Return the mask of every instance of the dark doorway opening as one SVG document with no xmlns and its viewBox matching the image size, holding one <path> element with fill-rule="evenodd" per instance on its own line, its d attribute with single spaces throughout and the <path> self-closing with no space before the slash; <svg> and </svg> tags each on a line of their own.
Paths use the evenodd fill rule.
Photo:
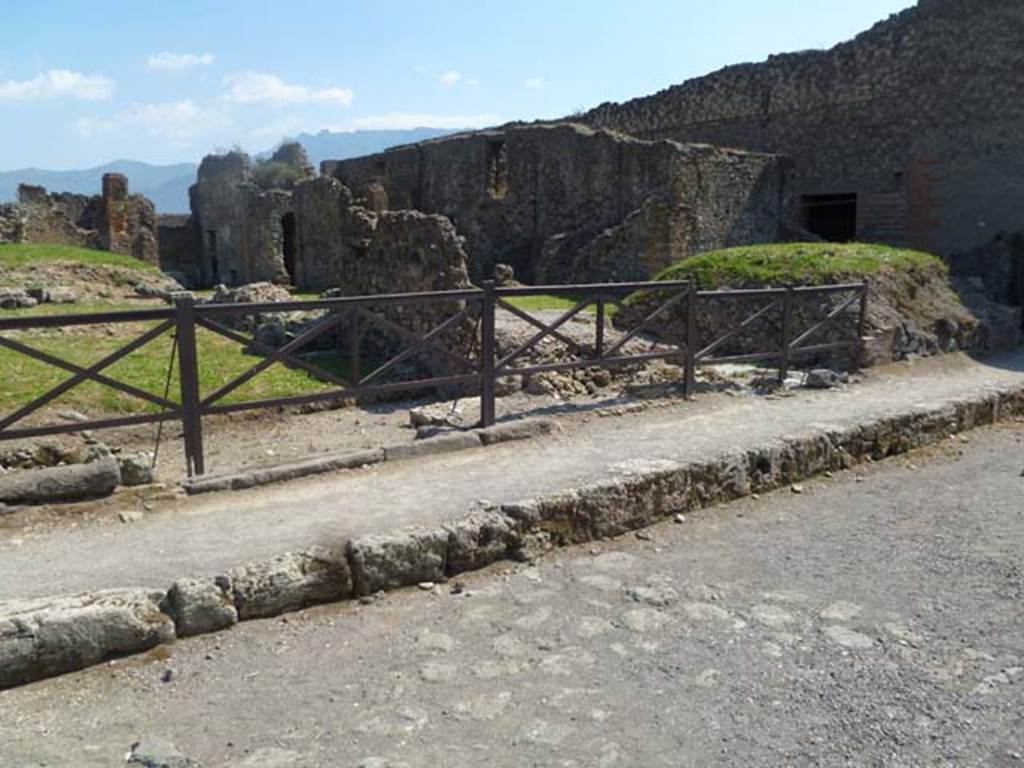
<svg viewBox="0 0 1024 768">
<path fill-rule="evenodd" d="M 294 213 L 287 213 L 281 218 L 282 240 L 282 250 L 284 266 L 289 278 L 289 282 L 294 285 L 296 282 L 296 222 Z"/>
<path fill-rule="evenodd" d="M 218 241 L 216 230 L 208 230 L 206 233 L 207 254 L 209 258 L 210 279 L 212 284 L 218 284 L 220 281 L 217 245 Z"/>
<path fill-rule="evenodd" d="M 857 238 L 857 194 L 829 194 L 827 195 L 805 195 L 801 199 L 803 225 L 810 232 L 832 242 L 851 242 Z"/>
</svg>

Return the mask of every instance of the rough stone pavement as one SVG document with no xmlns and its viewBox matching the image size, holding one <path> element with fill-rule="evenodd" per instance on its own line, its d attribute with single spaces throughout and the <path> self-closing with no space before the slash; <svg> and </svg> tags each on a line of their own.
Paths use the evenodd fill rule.
<svg viewBox="0 0 1024 768">
<path fill-rule="evenodd" d="M 403 589 L 369 605 L 338 604 L 244 625 L 70 675 L 0 693 L 0 764 L 17 768 L 120 765 L 132 742 L 164 739 L 208 768 L 559 766 L 978 766 L 1008 768 L 1024 764 L 1024 577 L 1020 554 L 1024 549 L 1024 426 L 1018 424 L 975 431 L 970 438 L 807 482 L 800 496 L 787 490 L 718 507 L 612 541 L 559 550 L 533 566 L 500 564 L 434 590 Z"/>
<path fill-rule="evenodd" d="M 148 515 L 131 525 L 87 524 L 24 532 L 0 532 L 0 599 L 56 595 L 110 587 L 166 588 L 176 577 L 213 575 L 236 564 L 314 545 L 335 546 L 353 535 L 385 532 L 410 524 L 448 522 L 462 517 L 481 499 L 502 503 L 571 488 L 607 477 L 611 468 L 634 459 L 693 461 L 813 430 L 851 425 L 912 409 L 933 407 L 1000 387 L 1024 385 L 1024 352 L 979 363 L 963 356 L 895 366 L 871 375 L 866 382 L 839 390 L 803 392 L 781 399 L 711 397 L 622 418 L 595 419 L 569 435 L 388 464 L 265 488 L 189 499 L 174 510 Z"/>
</svg>

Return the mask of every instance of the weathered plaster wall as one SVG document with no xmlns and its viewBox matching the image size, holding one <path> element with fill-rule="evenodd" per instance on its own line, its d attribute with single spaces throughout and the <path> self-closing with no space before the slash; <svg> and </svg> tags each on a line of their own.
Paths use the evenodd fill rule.
<svg viewBox="0 0 1024 768">
<path fill-rule="evenodd" d="M 546 126 L 518 126 L 472 133 L 399 148 L 363 158 L 322 164 L 322 174 L 335 176 L 360 197 L 385 201 L 391 209 L 411 209 L 447 216 L 467 241 L 471 275 L 476 279 L 490 276 L 496 263 L 510 263 L 524 279 L 597 279 L 610 274 L 644 278 L 676 259 L 707 248 L 777 239 L 788 205 L 785 186 L 786 164 L 780 157 L 662 141 L 650 142 L 569 124 Z M 658 230 L 621 241 L 625 247 L 600 270 L 579 269 L 550 260 L 558 248 L 551 238 L 583 246 L 656 201 L 663 207 Z M 647 244 L 641 254 L 633 246 Z"/>
<path fill-rule="evenodd" d="M 785 154 L 793 158 L 795 191 L 800 194 L 856 193 L 858 197 L 857 234 L 860 239 L 909 244 L 947 254 L 984 244 L 1000 230 L 1017 231 L 1024 226 L 1024 51 L 1024 4 L 1018 0 L 920 0 L 917 6 L 880 23 L 851 41 L 827 50 L 772 56 L 764 63 L 733 66 L 649 96 L 618 104 L 604 104 L 576 119 L 593 126 L 618 130 L 643 138 L 702 142 Z"/>
</svg>

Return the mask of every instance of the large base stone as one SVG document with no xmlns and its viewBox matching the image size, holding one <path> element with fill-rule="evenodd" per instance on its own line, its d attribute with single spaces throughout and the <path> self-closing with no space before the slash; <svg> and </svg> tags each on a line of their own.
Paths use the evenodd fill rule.
<svg viewBox="0 0 1024 768">
<path fill-rule="evenodd" d="M 80 669 L 116 656 L 143 651 L 176 638 L 173 621 L 159 610 L 163 593 L 140 590 L 111 590 L 80 596 L 7 602 L 0 604 L 0 689 Z"/>
</svg>

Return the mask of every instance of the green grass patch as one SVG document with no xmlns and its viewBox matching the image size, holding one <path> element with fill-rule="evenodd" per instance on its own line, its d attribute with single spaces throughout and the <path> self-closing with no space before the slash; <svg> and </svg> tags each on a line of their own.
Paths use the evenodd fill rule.
<svg viewBox="0 0 1024 768">
<path fill-rule="evenodd" d="M 127 255 L 57 244 L 2 244 L 0 248 L 0 268 L 18 268 L 46 262 L 72 262 L 93 265 L 101 265 L 126 268 L 151 273 L 160 272 L 156 266 Z"/>
<path fill-rule="evenodd" d="M 859 243 L 842 244 L 826 243 L 783 243 L 739 247 L 701 253 L 670 266 L 656 276 L 655 280 L 694 280 L 699 288 L 707 290 L 725 287 L 743 287 L 767 285 L 817 285 L 863 279 L 885 268 L 907 271 L 917 270 L 946 273 L 946 265 L 936 256 L 923 252 L 883 245 Z"/>
<path fill-rule="evenodd" d="M 150 322 L 118 326 L 117 334 L 43 331 L 15 335 L 18 340 L 62 359 L 84 366 L 94 363 L 154 325 Z M 0 412 L 8 412 L 34 399 L 70 377 L 71 373 L 32 359 L 11 350 L 0 348 L 0 368 L 3 384 L 0 388 Z M 203 329 L 197 329 L 200 388 L 203 396 L 210 394 L 260 361 L 261 357 L 247 353 L 235 342 Z M 172 338 L 165 334 L 102 371 L 105 375 L 157 395 L 163 395 L 171 356 Z M 306 372 L 275 363 L 222 400 L 227 403 L 324 391 L 335 386 Z M 158 409 L 145 401 L 94 382 L 85 382 L 61 396 L 55 403 L 62 407 L 82 410 L 90 415 L 153 412 Z M 347 361 L 340 355 L 320 352 L 310 362 L 342 375 L 348 372 Z M 171 379 L 169 399 L 178 403 L 180 387 L 176 362 Z"/>
</svg>

